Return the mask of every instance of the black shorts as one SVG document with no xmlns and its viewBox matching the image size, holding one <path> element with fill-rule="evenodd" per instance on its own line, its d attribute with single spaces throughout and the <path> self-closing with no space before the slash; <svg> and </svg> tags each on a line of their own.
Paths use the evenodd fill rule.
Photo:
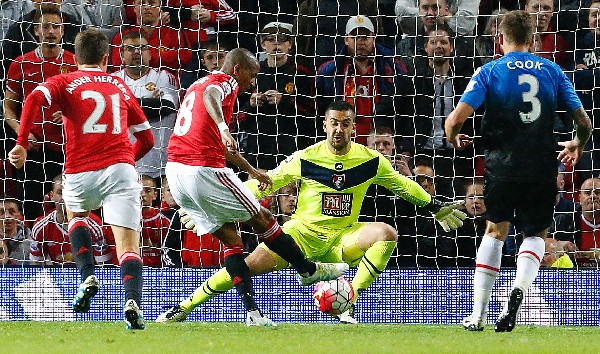
<svg viewBox="0 0 600 354">
<path fill-rule="evenodd" d="M 530 181 L 514 181 L 500 180 L 487 177 L 484 184 L 484 200 L 487 211 L 487 219 L 492 222 L 497 223 L 508 221 L 512 223 L 516 226 L 517 230 L 523 232 L 527 236 L 532 236 L 546 229 L 552 224 L 554 208 L 556 201 L 556 197 L 558 192 L 555 179 L 545 179 Z"/>
</svg>

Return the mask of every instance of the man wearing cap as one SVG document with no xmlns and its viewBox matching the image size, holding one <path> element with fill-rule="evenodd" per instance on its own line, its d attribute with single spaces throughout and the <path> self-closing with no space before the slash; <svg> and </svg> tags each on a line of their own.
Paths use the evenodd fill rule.
<svg viewBox="0 0 600 354">
<path fill-rule="evenodd" d="M 373 126 L 373 121 L 376 104 L 382 99 L 392 97 L 399 86 L 399 77 L 406 72 L 405 64 L 394 58 L 394 54 L 391 49 L 375 43 L 375 29 L 372 21 L 366 16 L 358 15 L 350 18 L 346 26 L 345 45 L 339 52 L 335 59 L 325 63 L 319 68 L 317 78 L 317 99 L 320 116 L 323 116 L 324 110 L 330 103 L 336 100 L 343 100 L 354 106 L 356 111 L 356 141 L 365 145 L 369 132 Z"/>
<path fill-rule="evenodd" d="M 248 144 L 246 148 L 248 160 L 253 164 L 265 169 L 275 168 L 279 162 L 296 151 L 312 144 L 316 135 L 315 104 L 313 98 L 313 73 L 309 68 L 296 64 L 294 60 L 290 59 L 290 54 L 293 49 L 292 24 L 281 22 L 271 22 L 264 27 L 260 35 L 261 46 L 266 55 L 265 59 L 260 62 L 260 70 L 257 76 L 255 90 L 245 104 L 243 110 L 245 115 L 240 123 L 240 130 L 248 132 Z"/>
</svg>

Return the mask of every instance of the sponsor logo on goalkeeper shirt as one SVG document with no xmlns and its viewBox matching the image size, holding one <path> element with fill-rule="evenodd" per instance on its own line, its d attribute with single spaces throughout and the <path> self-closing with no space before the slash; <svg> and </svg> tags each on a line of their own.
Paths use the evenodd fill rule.
<svg viewBox="0 0 600 354">
<path fill-rule="evenodd" d="M 324 215 L 338 217 L 345 217 L 351 215 L 353 194 L 349 193 L 322 193 L 322 214 Z"/>
</svg>

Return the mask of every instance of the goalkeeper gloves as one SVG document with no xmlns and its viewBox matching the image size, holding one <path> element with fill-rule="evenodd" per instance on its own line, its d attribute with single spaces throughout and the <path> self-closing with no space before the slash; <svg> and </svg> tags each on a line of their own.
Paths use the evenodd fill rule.
<svg viewBox="0 0 600 354">
<path fill-rule="evenodd" d="M 180 218 L 181 222 L 187 229 L 191 230 L 195 233 L 197 234 L 198 232 L 196 225 L 192 218 L 185 210 L 181 209 L 179 209 Z"/>
<path fill-rule="evenodd" d="M 463 220 L 467 217 L 466 213 L 458 210 L 464 203 L 463 201 L 457 202 L 442 202 L 432 197 L 430 204 L 426 205 L 425 209 L 431 212 L 434 217 L 444 230 L 447 232 L 457 229 L 463 225 Z"/>
</svg>

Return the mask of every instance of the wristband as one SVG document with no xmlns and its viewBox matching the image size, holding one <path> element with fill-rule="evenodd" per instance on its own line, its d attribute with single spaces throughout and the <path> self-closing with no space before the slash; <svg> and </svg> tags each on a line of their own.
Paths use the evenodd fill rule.
<svg viewBox="0 0 600 354">
<path fill-rule="evenodd" d="M 219 131 L 222 132 L 226 130 L 229 130 L 229 128 L 227 124 L 228 123 L 223 122 L 221 122 L 217 124 Z"/>
</svg>

